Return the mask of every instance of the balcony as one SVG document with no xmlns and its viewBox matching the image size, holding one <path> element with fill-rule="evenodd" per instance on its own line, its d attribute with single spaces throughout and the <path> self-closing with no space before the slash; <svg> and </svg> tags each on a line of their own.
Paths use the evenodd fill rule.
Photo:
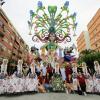
<svg viewBox="0 0 100 100">
<path fill-rule="evenodd" d="M 15 49 L 13 49 L 13 53 L 16 55 L 18 55 L 18 51 Z"/>
<path fill-rule="evenodd" d="M 14 45 L 13 45 L 16 50 L 20 49 L 19 48 L 19 46 L 15 41 Z"/>
<path fill-rule="evenodd" d="M 17 36 L 15 39 L 15 40 L 17 44 L 20 44 L 20 40 Z"/>
</svg>

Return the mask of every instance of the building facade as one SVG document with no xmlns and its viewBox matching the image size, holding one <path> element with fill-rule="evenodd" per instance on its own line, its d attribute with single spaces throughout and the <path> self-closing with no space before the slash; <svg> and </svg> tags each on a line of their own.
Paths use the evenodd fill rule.
<svg viewBox="0 0 100 100">
<path fill-rule="evenodd" d="M 87 49 L 87 50 L 92 48 L 90 46 L 90 42 L 89 33 L 87 31 L 83 31 L 79 36 L 77 39 L 77 45 L 78 51 L 79 53 L 84 50 Z"/>
<path fill-rule="evenodd" d="M 26 63 L 27 59 L 27 56 L 29 48 L 28 46 L 21 37 L 18 33 L 14 27 L 11 23 L 10 21 L 2 9 L 0 9 L 0 58 L 6 58 L 10 60 L 13 65 L 13 66 L 17 63 L 18 59 L 23 59 Z"/>
<path fill-rule="evenodd" d="M 88 24 L 87 26 L 88 28 L 90 39 L 91 49 L 93 50 L 100 51 L 100 7 L 94 16 Z"/>
</svg>

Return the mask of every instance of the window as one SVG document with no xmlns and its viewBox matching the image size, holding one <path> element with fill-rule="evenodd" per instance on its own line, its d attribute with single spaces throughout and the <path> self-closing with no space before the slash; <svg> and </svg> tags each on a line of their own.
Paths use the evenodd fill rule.
<svg viewBox="0 0 100 100">
<path fill-rule="evenodd" d="M 11 36 L 11 40 L 14 40 L 14 36 Z"/>
<path fill-rule="evenodd" d="M 0 27 L 4 28 L 3 27 L 4 25 L 2 21 L 0 21 Z"/>
<path fill-rule="evenodd" d="M 4 41 L 8 43 L 8 39 L 7 38 L 3 38 Z"/>
<path fill-rule="evenodd" d="M 7 48 L 3 45 L 3 49 L 5 52 Z"/>
<path fill-rule="evenodd" d="M 11 54 L 11 52 L 12 51 L 8 50 L 8 53 Z"/>
<path fill-rule="evenodd" d="M 10 32 L 5 26 L 4 28 L 5 32 L 10 33 Z"/>
<path fill-rule="evenodd" d="M 96 47 L 98 47 L 98 44 L 95 44 Z"/>
<path fill-rule="evenodd" d="M 95 35 L 94 40 L 95 43 L 97 39 Z"/>
<path fill-rule="evenodd" d="M 2 47 L 3 47 L 2 43 L 0 43 L 0 51 L 2 51 Z"/>
<path fill-rule="evenodd" d="M 10 46 L 14 46 L 13 45 L 10 41 Z"/>
</svg>

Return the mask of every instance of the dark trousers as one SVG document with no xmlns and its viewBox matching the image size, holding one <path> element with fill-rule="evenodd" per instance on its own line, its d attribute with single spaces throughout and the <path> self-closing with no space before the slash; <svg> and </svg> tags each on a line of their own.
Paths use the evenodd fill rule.
<svg viewBox="0 0 100 100">
<path fill-rule="evenodd" d="M 80 89 L 81 87 L 82 92 L 86 92 L 86 84 L 80 84 Z"/>
</svg>

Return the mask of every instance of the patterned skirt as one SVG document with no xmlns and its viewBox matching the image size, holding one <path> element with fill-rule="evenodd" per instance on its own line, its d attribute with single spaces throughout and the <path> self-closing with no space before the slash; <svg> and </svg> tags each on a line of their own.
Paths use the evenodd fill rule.
<svg viewBox="0 0 100 100">
<path fill-rule="evenodd" d="M 64 84 L 62 78 L 60 74 L 56 74 L 56 72 L 53 76 L 52 84 L 52 88 L 54 92 L 64 92 L 65 91 Z"/>
</svg>

